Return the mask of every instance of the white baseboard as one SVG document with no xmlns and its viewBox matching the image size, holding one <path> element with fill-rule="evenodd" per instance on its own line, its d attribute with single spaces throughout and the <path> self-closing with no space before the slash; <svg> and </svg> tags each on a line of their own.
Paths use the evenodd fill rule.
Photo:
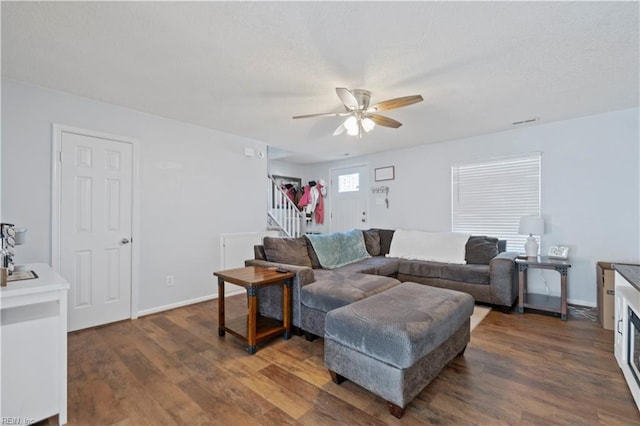
<svg viewBox="0 0 640 426">
<path fill-rule="evenodd" d="M 138 311 L 136 318 L 139 317 L 152 314 L 174 309 L 215 299 L 219 298 L 217 294 L 213 294 L 211 295 L 205 296 L 174 303 L 170 304 L 142 310 Z M 225 293 L 225 297 L 233 296 L 239 294 L 245 293 L 245 290 L 241 288 L 241 289 L 231 292 Z"/>
</svg>

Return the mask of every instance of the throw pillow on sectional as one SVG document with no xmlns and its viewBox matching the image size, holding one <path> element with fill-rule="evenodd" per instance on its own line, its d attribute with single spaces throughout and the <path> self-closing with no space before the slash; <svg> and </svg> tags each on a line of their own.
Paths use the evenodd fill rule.
<svg viewBox="0 0 640 426">
<path fill-rule="evenodd" d="M 378 232 L 380 239 L 380 255 L 385 255 L 389 253 L 392 240 L 395 230 L 383 229 L 373 229 Z"/>
<path fill-rule="evenodd" d="M 380 235 L 377 230 L 372 229 L 368 230 L 363 230 L 364 241 L 368 253 L 372 256 L 376 256 L 380 255 L 381 247 Z"/>
<path fill-rule="evenodd" d="M 267 260 L 271 262 L 281 263 L 301 266 L 312 267 L 312 263 L 307 250 L 307 243 L 304 237 L 293 238 L 273 237 L 265 237 L 263 243 Z"/>
<path fill-rule="evenodd" d="M 471 236 L 467 242 L 465 249 L 466 249 L 465 258 L 468 264 L 489 264 L 491 260 L 499 254 L 498 245 L 498 239 L 496 238 L 484 236 Z"/>
</svg>

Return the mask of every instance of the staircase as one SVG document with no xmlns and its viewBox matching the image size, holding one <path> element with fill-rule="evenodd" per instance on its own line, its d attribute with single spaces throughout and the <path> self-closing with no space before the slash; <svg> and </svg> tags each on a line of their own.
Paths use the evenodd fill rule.
<svg viewBox="0 0 640 426">
<path fill-rule="evenodd" d="M 305 233 L 305 226 L 304 215 L 287 195 L 279 186 L 277 182 L 270 176 L 268 178 L 268 197 L 267 201 L 268 205 L 267 213 L 268 229 L 273 231 L 277 231 L 281 236 L 292 237 L 299 237 Z"/>
</svg>

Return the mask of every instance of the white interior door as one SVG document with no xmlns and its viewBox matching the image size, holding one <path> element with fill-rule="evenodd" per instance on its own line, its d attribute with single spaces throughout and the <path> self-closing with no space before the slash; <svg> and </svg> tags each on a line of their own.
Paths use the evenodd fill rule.
<svg viewBox="0 0 640 426">
<path fill-rule="evenodd" d="M 364 229 L 368 228 L 368 212 L 367 205 L 369 184 L 368 183 L 368 167 L 365 165 L 331 170 L 331 176 L 332 199 L 331 202 L 331 232 L 340 232 L 352 229 Z"/>
<path fill-rule="evenodd" d="M 130 143 L 63 130 L 60 134 L 59 201 L 59 273 L 71 283 L 68 295 L 68 327 L 71 331 L 125 319 L 131 317 L 132 219 L 132 188 L 133 148 Z"/>
</svg>

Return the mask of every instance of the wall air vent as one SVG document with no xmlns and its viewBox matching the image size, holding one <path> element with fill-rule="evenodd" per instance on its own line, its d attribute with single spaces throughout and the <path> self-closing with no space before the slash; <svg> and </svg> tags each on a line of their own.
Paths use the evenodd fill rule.
<svg viewBox="0 0 640 426">
<path fill-rule="evenodd" d="M 512 123 L 514 126 L 517 125 L 525 124 L 535 122 L 540 120 L 540 117 L 533 117 L 528 119 L 516 121 Z"/>
</svg>

